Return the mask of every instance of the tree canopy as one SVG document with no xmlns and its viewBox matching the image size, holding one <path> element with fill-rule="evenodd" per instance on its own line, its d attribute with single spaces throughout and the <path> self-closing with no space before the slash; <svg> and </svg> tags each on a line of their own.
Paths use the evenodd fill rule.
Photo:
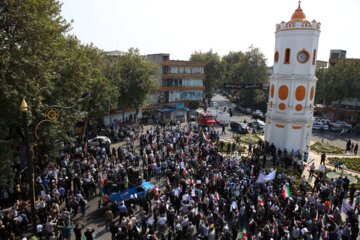
<svg viewBox="0 0 360 240">
<path fill-rule="evenodd" d="M 147 98 L 149 94 L 156 86 L 156 84 L 152 77 L 155 72 L 155 65 L 153 64 L 143 56 L 140 53 L 138 49 L 131 48 L 129 51 L 122 55 L 113 59 L 108 74 L 109 79 L 114 83 L 118 90 L 118 96 L 117 105 L 120 110 L 124 111 L 128 108 L 132 108 L 138 111 L 141 106 L 145 103 Z"/>
<path fill-rule="evenodd" d="M 210 98 L 216 91 L 222 83 L 223 65 L 222 67 L 221 61 L 221 57 L 216 53 L 215 53 L 211 50 L 207 51 L 209 52 L 204 53 L 200 51 L 201 52 L 196 52 L 191 55 L 190 60 L 193 61 L 201 61 L 206 62 L 206 65 L 204 69 L 205 75 L 204 83 L 205 89 L 204 93 L 206 97 Z"/>
<path fill-rule="evenodd" d="M 344 99 L 344 95 L 347 98 L 360 98 L 360 64 L 345 60 L 343 60 L 338 62 L 335 66 L 327 68 L 321 68 L 317 69 L 316 74 L 318 78 L 316 94 L 316 103 L 330 104 L 334 101 L 338 101 Z"/>
</svg>

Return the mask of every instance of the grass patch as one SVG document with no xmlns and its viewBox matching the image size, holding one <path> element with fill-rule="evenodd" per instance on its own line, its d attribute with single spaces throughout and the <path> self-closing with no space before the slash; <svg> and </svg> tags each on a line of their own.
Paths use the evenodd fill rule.
<svg viewBox="0 0 360 240">
<path fill-rule="evenodd" d="M 218 148 L 218 152 L 225 153 L 223 152 L 227 152 L 228 146 L 229 144 L 230 146 L 230 152 L 234 151 L 233 150 L 233 144 L 230 142 L 223 141 L 219 141 L 216 145 Z M 246 147 L 239 145 L 241 144 L 235 143 L 235 147 L 234 152 L 244 152 L 246 148 Z"/>
<path fill-rule="evenodd" d="M 344 152 L 345 151 L 341 148 L 331 145 L 327 143 L 323 143 L 317 142 L 312 145 L 311 145 L 310 149 L 318 153 L 335 154 L 343 154 Z"/>
<path fill-rule="evenodd" d="M 236 142 L 240 142 L 245 144 L 249 144 L 251 142 L 254 144 L 258 143 L 259 141 L 263 141 L 262 140 L 258 135 L 254 134 L 244 134 L 246 135 L 242 135 L 235 138 Z"/>
<path fill-rule="evenodd" d="M 329 162 L 334 165 L 335 165 L 335 163 L 339 162 L 343 163 L 346 167 L 347 168 L 355 171 L 360 172 L 360 158 L 349 158 L 345 157 L 341 158 L 337 157 L 330 157 L 332 158 L 328 158 Z"/>
</svg>

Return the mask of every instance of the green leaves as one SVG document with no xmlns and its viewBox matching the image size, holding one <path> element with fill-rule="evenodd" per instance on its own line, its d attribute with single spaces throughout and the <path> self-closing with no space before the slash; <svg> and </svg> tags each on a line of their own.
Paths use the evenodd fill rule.
<svg viewBox="0 0 360 240">
<path fill-rule="evenodd" d="M 206 62 L 206 65 L 204 69 L 205 74 L 205 78 L 203 82 L 205 87 L 205 91 L 204 92 L 206 96 L 208 98 L 212 96 L 216 91 L 222 83 L 222 79 L 223 67 L 221 63 L 221 59 L 219 55 L 217 53 L 213 53 L 212 50 L 207 51 L 209 52 L 204 53 L 200 52 L 196 52 L 191 55 L 190 60 L 191 61 L 201 61 Z"/>
<path fill-rule="evenodd" d="M 124 111 L 128 108 L 131 108 L 137 110 L 144 104 L 150 92 L 155 89 L 156 85 L 154 80 L 151 78 L 155 71 L 155 66 L 150 62 L 143 56 L 141 56 L 139 50 L 131 48 L 127 53 L 112 60 L 110 69 L 108 74 L 110 81 L 114 83 L 118 91 L 118 99 L 117 103 L 119 108 Z"/>
<path fill-rule="evenodd" d="M 316 102 L 330 104 L 334 101 L 338 101 L 343 100 L 345 95 L 347 99 L 348 98 L 360 98 L 360 64 L 345 60 L 343 60 L 338 62 L 335 66 L 321 69 L 322 68 L 317 69 L 316 74 L 318 78 L 316 96 Z"/>
</svg>

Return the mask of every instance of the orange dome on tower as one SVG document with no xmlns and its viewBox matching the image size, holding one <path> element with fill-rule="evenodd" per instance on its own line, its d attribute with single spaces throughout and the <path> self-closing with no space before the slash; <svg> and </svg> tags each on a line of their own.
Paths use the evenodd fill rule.
<svg viewBox="0 0 360 240">
<path fill-rule="evenodd" d="M 293 14 L 291 18 L 290 22 L 302 22 L 306 21 L 306 17 L 302 9 L 301 8 L 300 3 L 301 5 L 301 1 L 299 1 L 299 3 L 298 7 Z"/>
</svg>

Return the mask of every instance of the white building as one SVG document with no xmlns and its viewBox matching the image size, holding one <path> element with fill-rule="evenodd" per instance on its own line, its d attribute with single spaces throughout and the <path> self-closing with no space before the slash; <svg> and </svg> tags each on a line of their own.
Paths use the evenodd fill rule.
<svg viewBox="0 0 360 240">
<path fill-rule="evenodd" d="M 276 25 L 276 34 L 273 73 L 270 79 L 270 89 L 267 113 L 267 125 L 265 133 L 265 140 L 281 149 L 307 151 L 309 145 L 312 132 L 312 127 L 315 91 L 317 79 L 315 75 L 317 50 L 320 31 L 320 23 L 314 20 L 310 22 L 306 20 L 305 14 L 302 10 L 299 1 L 299 5 L 288 22 L 282 22 Z"/>
</svg>

